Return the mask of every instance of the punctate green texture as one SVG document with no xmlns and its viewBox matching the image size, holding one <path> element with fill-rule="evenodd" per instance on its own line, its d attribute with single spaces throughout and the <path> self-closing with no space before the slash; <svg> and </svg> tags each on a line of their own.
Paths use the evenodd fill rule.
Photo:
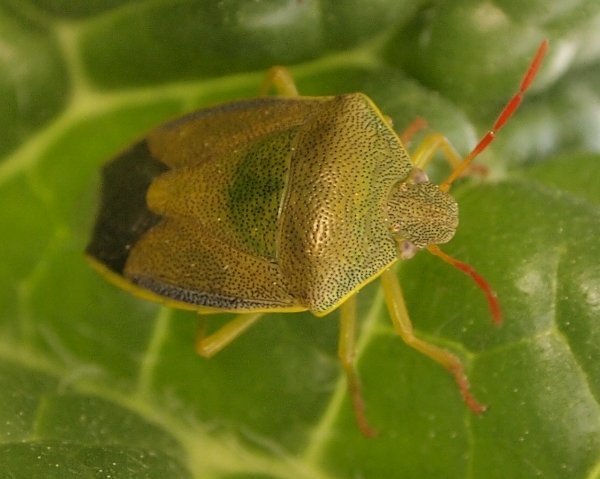
<svg viewBox="0 0 600 479">
<path fill-rule="evenodd" d="M 336 1 L 113 1 L 9 0 L 0 7 L 0 155 L 0 477 L 263 478 L 586 478 L 600 475 L 600 325 L 600 199 L 597 186 L 600 173 L 600 96 L 597 22 L 600 8 L 595 1 L 482 2 Z M 532 92 L 481 160 L 490 166 L 487 180 L 462 179 L 452 191 L 460 206 L 459 231 L 444 250 L 480 270 L 497 291 L 506 321 L 500 329 L 490 324 L 486 301 L 468 278 L 424 251 L 398 268 L 417 334 L 462 356 L 476 395 L 491 408 L 479 418 L 464 406 L 451 378 L 438 365 L 408 348 L 393 332 L 377 283 L 358 293 L 362 323 L 358 362 L 369 418 L 381 435 L 365 440 L 356 428 L 337 357 L 338 318 L 316 318 L 307 313 L 269 315 L 210 361 L 194 354 L 195 313 L 166 309 L 132 297 L 105 282 L 87 266 L 82 255 L 94 216 L 99 169 L 103 162 L 152 127 L 182 113 L 224 101 L 255 96 L 266 69 L 275 64 L 290 65 L 302 95 L 328 95 L 355 91 L 367 93 L 401 132 L 418 114 L 428 120 L 430 130 L 446 133 L 461 154 L 467 153 L 510 97 L 542 37 L 550 39 L 550 51 Z M 430 167 L 430 176 L 444 178 L 446 166 L 441 162 Z"/>
</svg>

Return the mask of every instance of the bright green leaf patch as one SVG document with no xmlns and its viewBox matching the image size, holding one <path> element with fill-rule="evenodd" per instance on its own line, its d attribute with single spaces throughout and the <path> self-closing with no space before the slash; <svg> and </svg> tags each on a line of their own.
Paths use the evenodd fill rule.
<svg viewBox="0 0 600 479">
<path fill-rule="evenodd" d="M 323 1 L 310 0 L 133 2 L 109 0 L 86 6 L 56 0 L 9 1 L 0 13 L 0 98 L 0 154 L 0 279 L 0 478 L 225 478 L 229 479 L 454 478 L 537 478 L 578 479 L 598 476 L 600 452 L 600 188 L 600 157 L 594 153 L 572 153 L 598 147 L 599 125 L 598 55 L 593 48 L 600 11 L 595 1 L 482 2 L 478 0 L 427 3 L 371 0 Z M 468 411 L 449 373 L 402 342 L 393 331 L 377 280 L 358 293 L 361 329 L 358 357 L 368 417 L 380 436 L 367 440 L 358 433 L 337 355 L 338 313 L 319 319 L 307 313 L 266 315 L 259 323 L 210 361 L 194 354 L 196 315 L 141 301 L 107 283 L 86 264 L 83 254 L 95 212 L 99 168 L 107 159 L 156 124 L 190 109 L 255 94 L 265 69 L 275 63 L 293 64 L 300 91 L 310 96 L 362 90 L 371 96 L 400 132 L 419 115 L 431 125 L 412 139 L 410 150 L 430 131 L 446 133 L 461 155 L 467 153 L 517 87 L 525 67 L 544 36 L 551 38 L 549 56 L 532 93 L 481 159 L 492 165 L 487 178 L 460 179 L 453 191 L 462 213 L 456 237 L 442 249 L 475 267 L 494 286 L 504 312 L 504 325 L 494 327 L 484 296 L 468 277 L 424 251 L 397 268 L 417 335 L 457 353 L 464 362 L 475 396 L 490 409 L 479 418 Z M 433 177 L 445 177 L 447 166 L 432 164 Z M 214 330 L 231 317 L 221 314 L 210 321 Z"/>
</svg>

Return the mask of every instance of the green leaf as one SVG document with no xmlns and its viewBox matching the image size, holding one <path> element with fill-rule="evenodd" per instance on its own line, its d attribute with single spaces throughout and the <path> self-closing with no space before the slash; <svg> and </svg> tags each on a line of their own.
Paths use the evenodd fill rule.
<svg viewBox="0 0 600 479">
<path fill-rule="evenodd" d="M 100 1 L 8 0 L 0 9 L 0 248 L 0 477 L 241 478 L 580 478 L 599 477 L 600 431 L 600 247 L 597 239 L 600 232 L 600 119 L 598 28 L 600 8 L 595 0 L 522 2 L 357 0 Z M 308 313 L 269 315 L 210 361 L 195 355 L 196 313 L 169 309 L 135 298 L 106 282 L 86 264 L 83 254 L 95 216 L 100 165 L 163 120 L 196 108 L 255 95 L 267 67 L 277 63 L 289 65 L 303 95 L 326 95 L 359 90 L 368 94 L 401 132 L 420 115 L 430 124 L 411 140 L 410 151 L 432 130 L 446 134 L 461 155 L 466 155 L 511 97 L 542 39 L 550 38 L 550 50 L 539 75 L 520 108 L 480 159 L 489 167 L 487 178 L 462 178 L 452 190 L 462 211 L 457 235 L 443 250 L 480 271 L 496 291 L 505 317 L 502 327 L 493 326 L 484 296 L 467 276 L 425 252 L 397 268 L 417 335 L 461 356 L 476 397 L 490 408 L 478 418 L 465 406 L 451 376 L 440 366 L 403 343 L 394 333 L 377 280 L 358 292 L 361 327 L 357 356 L 368 419 L 380 434 L 368 440 L 358 432 L 337 355 L 338 313 L 319 319 Z M 430 176 L 444 179 L 448 165 L 435 161 Z M 232 315 L 211 317 L 211 330 L 225 323 Z"/>
</svg>

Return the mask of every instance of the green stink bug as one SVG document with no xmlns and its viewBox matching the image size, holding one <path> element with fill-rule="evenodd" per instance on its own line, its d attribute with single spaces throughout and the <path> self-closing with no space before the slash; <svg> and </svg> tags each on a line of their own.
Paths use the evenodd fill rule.
<svg viewBox="0 0 600 479">
<path fill-rule="evenodd" d="M 231 322 L 207 337 L 203 318 L 196 345 L 199 355 L 211 357 L 256 322 L 264 313 L 308 310 L 319 317 L 341 308 L 341 327 L 339 351 L 359 427 L 365 436 L 375 435 L 365 417 L 358 376 L 353 361 L 355 345 L 356 291 L 381 276 L 386 302 L 396 331 L 408 344 L 445 366 L 454 376 L 467 405 L 478 414 L 485 409 L 469 393 L 469 385 L 458 356 L 414 336 L 397 276 L 392 269 L 398 258 L 407 259 L 424 248 L 470 275 L 486 294 L 496 323 L 501 321 L 500 306 L 489 284 L 470 267 L 443 253 L 437 245 L 451 240 L 458 224 L 458 207 L 448 190 L 514 112 L 538 70 L 547 49 L 546 40 L 540 46 L 516 94 L 504 108 L 493 127 L 464 160 L 457 155 L 446 138 L 439 134 L 428 135 L 411 158 L 387 119 L 367 96 L 359 93 L 327 97 L 300 97 L 288 72 L 281 67 L 271 68 L 261 92 L 266 93 L 273 85 L 283 96 L 258 98 L 220 105 L 180 117 L 159 127 L 104 166 L 100 210 L 86 254 L 92 265 L 111 282 L 139 297 L 204 314 L 219 312 L 240 313 Z M 440 149 L 454 169 L 450 176 L 438 186 L 430 182 L 423 170 Z"/>
</svg>

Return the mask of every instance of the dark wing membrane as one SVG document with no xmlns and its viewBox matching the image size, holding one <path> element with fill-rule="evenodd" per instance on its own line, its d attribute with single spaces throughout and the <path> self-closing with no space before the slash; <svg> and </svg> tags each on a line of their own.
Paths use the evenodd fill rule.
<svg viewBox="0 0 600 479">
<path fill-rule="evenodd" d="M 130 250 L 146 232 L 160 221 L 160 216 L 149 210 L 146 203 L 146 193 L 153 180 L 169 169 L 165 164 L 152 157 L 146 141 L 142 140 L 105 165 L 102 171 L 102 187 L 100 195 L 100 207 L 91 240 L 86 249 L 86 253 L 121 276 Z"/>
</svg>

